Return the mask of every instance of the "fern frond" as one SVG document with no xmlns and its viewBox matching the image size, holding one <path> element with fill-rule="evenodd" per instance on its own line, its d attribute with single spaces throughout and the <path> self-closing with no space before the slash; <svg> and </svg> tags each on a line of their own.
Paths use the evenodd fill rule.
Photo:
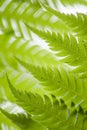
<svg viewBox="0 0 87 130">
<path fill-rule="evenodd" d="M 21 59 L 30 60 L 30 61 L 35 63 L 37 64 L 42 64 L 44 65 L 44 63 L 46 64 L 49 59 L 49 65 L 50 63 L 53 64 L 53 63 L 56 64 L 56 60 L 57 61 L 55 56 L 45 49 L 43 49 L 38 45 L 36 45 L 32 42 L 34 41 L 27 40 L 27 41 L 23 39 L 19 38 L 17 39 L 14 37 L 10 35 L 9 36 L 7 35 L 0 35 L 0 54 L 1 62 L 0 60 L 1 64 L 0 67 L 7 67 L 11 66 L 11 67 L 13 66 L 16 70 L 18 66 L 17 65 L 16 61 L 14 60 L 14 56 L 17 56 L 23 58 Z M 38 63 L 37 62 L 37 58 L 38 59 Z"/>
<path fill-rule="evenodd" d="M 69 26 L 72 31 L 71 32 L 73 31 L 74 33 L 75 31 L 76 35 L 81 37 L 85 35 L 85 39 L 86 37 L 86 30 L 87 30 L 86 26 L 87 18 L 85 14 L 77 13 L 77 16 L 76 16 L 73 14 L 68 14 L 60 13 L 60 12 L 49 7 L 44 4 L 42 4 L 43 8 L 44 6 L 46 10 L 47 10 L 53 14 L 55 14 L 61 21 L 65 23 L 65 26 Z"/>
<path fill-rule="evenodd" d="M 87 59 L 87 26 L 87 17 L 85 13 L 67 14 L 59 8 L 60 5 L 65 4 L 65 8 L 72 7 L 77 4 L 87 6 L 87 1 L 83 0 L 76 1 L 74 0 L 67 0 L 66 2 L 63 0 L 58 1 L 56 0 L 12 0 L 1 0 L 0 3 L 0 129 L 19 130 L 56 130 L 87 130 Z"/>
<path fill-rule="evenodd" d="M 39 124 L 34 121 L 33 121 L 29 115 L 27 115 L 20 113 L 16 114 L 12 114 L 3 109 L 0 108 L 0 111 L 8 118 L 15 124 L 20 128 L 23 130 L 26 129 L 27 130 L 31 130 L 32 127 L 32 130 L 36 130 L 38 128 L 40 130 L 44 130 L 44 128 L 39 125 Z"/>
<path fill-rule="evenodd" d="M 24 37 L 25 39 L 30 38 L 30 34 L 26 27 L 25 28 L 23 22 L 29 23 L 35 27 L 38 26 L 36 27 L 41 27 L 43 29 L 47 29 L 47 28 L 52 30 L 54 30 L 52 29 L 57 30 L 57 27 L 60 31 L 65 29 L 66 32 L 66 27 L 63 26 L 65 25 L 61 23 L 61 24 L 63 28 L 60 28 L 60 22 L 58 22 L 58 18 L 53 15 L 49 13 L 44 11 L 41 7 L 39 3 L 40 2 L 37 2 L 33 4 L 29 1 L 16 1 L 12 0 L 7 3 L 9 3 L 6 7 L 5 9 L 0 11 L 0 26 L 2 30 L 3 34 L 4 32 L 4 30 L 8 29 L 13 30 L 16 36 L 19 37 Z M 3 5 L 5 2 L 4 0 Z M 3 6 L 2 4 L 1 8 Z M 9 15 L 9 20 L 8 18 Z M 14 27 L 15 25 L 15 29 Z"/>
<path fill-rule="evenodd" d="M 47 43 L 48 41 L 48 44 L 53 51 L 56 51 L 57 55 L 58 56 L 62 56 L 65 58 L 62 58 L 63 62 L 65 61 L 67 62 L 71 62 L 72 65 L 72 62 L 75 62 L 75 64 L 79 62 L 78 60 L 80 60 L 84 58 L 86 58 L 86 52 L 85 47 L 82 41 L 78 39 L 78 42 L 75 36 L 71 35 L 67 36 L 69 35 L 65 34 L 62 36 L 61 34 L 57 34 L 54 32 L 50 33 L 52 32 L 47 32 L 41 31 L 30 26 L 26 24 L 27 28 L 28 27 L 36 34 L 41 38 L 45 40 Z"/>
<path fill-rule="evenodd" d="M 36 67 L 30 64 L 28 64 L 24 62 L 19 59 L 17 59 L 21 65 L 22 65 L 31 72 L 34 76 L 34 77 L 38 79 L 42 85 L 47 86 L 43 89 L 45 89 L 54 95 L 59 99 L 63 99 L 67 105 L 69 107 L 70 107 L 72 100 L 76 105 L 77 106 L 81 105 L 85 112 L 87 109 L 87 102 L 86 104 L 87 97 L 86 88 L 83 88 L 83 84 L 85 87 L 86 83 L 87 82 L 85 82 L 76 75 L 66 70 L 62 67 L 58 68 L 59 69 L 55 68 L 56 69 L 46 68 L 48 69 L 44 68 Z"/>
<path fill-rule="evenodd" d="M 53 103 L 51 103 L 50 99 L 48 99 L 45 95 L 44 100 L 38 95 L 34 95 L 30 93 L 24 93 L 17 90 L 13 87 L 9 80 L 8 79 L 9 86 L 13 94 L 16 98 L 17 99 L 17 103 L 24 108 L 24 111 L 25 109 L 27 113 L 28 111 L 28 113 L 33 115 L 32 118 L 34 121 L 39 122 L 43 125 L 49 129 L 51 129 L 55 128 L 55 130 L 57 130 L 59 128 L 64 129 L 66 130 L 66 128 L 72 128 L 76 129 L 78 127 L 80 129 L 82 129 L 84 126 L 83 122 L 85 118 L 84 116 L 86 115 L 83 111 L 79 109 L 78 111 L 74 109 L 69 116 L 68 110 L 66 106 L 62 101 L 60 105 L 59 105 L 58 101 L 54 98 L 56 97 L 52 97 L 53 101 Z M 79 119 L 77 119 L 76 119 L 77 117 L 76 116 L 77 114 Z M 81 125 L 79 125 L 77 124 L 79 123 L 77 122 L 81 123 Z M 61 127 L 63 124 L 64 126 L 61 128 Z M 78 122 L 77 121 L 74 121 L 76 120 L 74 119 L 78 120 Z"/>
<path fill-rule="evenodd" d="M 57 89 L 57 88 L 60 84 L 60 74 L 57 68 L 56 68 L 52 70 L 51 68 L 47 68 L 38 66 L 35 66 L 31 64 L 28 64 L 22 61 L 18 58 L 16 58 L 19 63 L 23 66 L 30 72 L 31 72 L 34 77 L 38 79 L 41 83 L 42 84 L 48 86 L 47 90 L 48 89 L 50 88 L 52 90 L 53 89 Z M 54 76 L 53 74 L 54 72 Z"/>
</svg>

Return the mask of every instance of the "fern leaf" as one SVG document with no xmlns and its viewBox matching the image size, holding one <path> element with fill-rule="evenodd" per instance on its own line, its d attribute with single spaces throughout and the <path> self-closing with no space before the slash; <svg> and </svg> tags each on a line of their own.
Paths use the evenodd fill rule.
<svg viewBox="0 0 87 130">
<path fill-rule="evenodd" d="M 87 128 L 87 59 L 87 46 L 86 48 L 87 40 L 87 18 L 86 14 L 80 13 L 73 14 L 69 14 L 61 13 L 62 12 L 59 7 L 59 4 L 68 4 L 72 7 L 77 3 L 81 5 L 84 4 L 86 8 L 87 2 L 83 0 L 76 1 L 74 0 L 67 0 L 66 2 L 63 0 L 58 1 L 56 0 L 18 0 L 1 0 L 0 3 L 0 129 L 19 130 L 19 129 L 26 130 L 24 129 L 31 130 L 86 130 Z M 23 114 L 16 111 L 17 114 L 10 112 L 15 110 L 15 107 L 21 110 L 22 108 Z M 15 102 L 15 106 L 11 106 L 7 105 L 12 102 Z M 10 76 L 6 78 L 6 72 Z M 65 5 L 65 9 L 69 5 Z M 45 44 L 47 48 L 42 45 Z"/>
<path fill-rule="evenodd" d="M 57 54 L 58 52 L 57 56 L 61 56 L 65 57 L 63 58 L 62 59 L 64 63 L 64 58 L 66 62 L 71 62 L 72 65 L 72 62 L 75 62 L 75 64 L 79 62 L 78 60 L 83 59 L 83 57 L 86 57 L 86 51 L 83 43 L 79 40 L 78 39 L 78 43 L 76 39 L 73 35 L 68 36 L 67 34 L 64 34 L 62 38 L 62 35 L 58 34 L 54 33 L 56 32 L 49 33 L 51 32 L 44 32 L 36 29 L 26 24 L 27 28 L 28 27 L 36 34 L 41 38 L 45 40 L 53 51 L 56 51 Z"/>
<path fill-rule="evenodd" d="M 28 64 L 24 62 L 18 58 L 16 58 L 18 62 L 28 70 L 30 71 L 28 72 L 31 72 L 34 77 L 38 79 L 41 83 L 42 84 L 48 86 L 47 90 L 48 89 L 51 87 L 51 91 L 53 89 L 57 89 L 60 84 L 60 74 L 57 68 L 56 67 L 53 71 L 51 68 L 47 68 L 47 69 L 43 67 L 37 66 L 31 65 L 33 64 Z M 54 72 L 54 76 L 53 74 Z M 52 81 L 52 85 L 51 83 Z"/>
<path fill-rule="evenodd" d="M 43 49 L 38 45 L 34 45 L 36 44 L 32 43 L 33 41 L 27 40 L 27 41 L 22 38 L 17 38 L 17 40 L 14 36 L 10 35 L 9 36 L 7 35 L 0 35 L 0 47 L 1 45 L 0 52 L 0 60 L 1 58 L 0 63 L 1 63 L 0 67 L 5 68 L 6 66 L 6 68 L 10 66 L 12 67 L 12 66 L 16 69 L 18 68 L 17 64 L 14 58 L 14 56 L 17 56 L 25 59 L 26 61 L 27 59 L 30 60 L 30 61 L 35 63 L 38 64 L 43 64 L 44 66 L 44 61 L 46 64 L 49 59 L 49 65 L 51 62 L 51 64 L 55 63 L 53 64 L 57 64 L 56 61 L 57 61 L 55 56 L 48 51 L 44 49 Z M 38 63 L 36 63 L 37 61 L 38 58 Z M 4 44 L 1 43 L 5 42 L 4 43 Z M 31 42 L 32 44 L 31 46 Z"/>
<path fill-rule="evenodd" d="M 81 129 L 84 127 L 83 123 L 84 119 L 85 119 L 83 115 L 86 115 L 84 114 L 86 113 L 82 114 L 84 112 L 79 109 L 79 111 L 76 111 L 75 108 L 69 116 L 68 110 L 66 106 L 62 101 L 60 105 L 59 105 L 58 101 L 57 101 L 54 96 L 53 99 L 53 103 L 51 103 L 50 99 L 49 99 L 45 96 L 43 101 L 40 96 L 36 95 L 36 96 L 32 94 L 28 93 L 24 93 L 17 90 L 12 86 L 9 80 L 8 79 L 9 86 L 13 94 L 16 98 L 17 99 L 17 103 L 24 108 L 24 111 L 25 109 L 27 113 L 28 111 L 28 113 L 33 115 L 32 118 L 34 121 L 38 122 L 38 121 L 46 127 L 50 129 L 56 128 L 54 129 L 57 130 L 59 127 L 60 129 L 62 125 L 65 124 L 62 128 L 62 129 L 66 128 L 64 129 L 71 127 L 71 128 L 75 128 L 76 130 L 77 126 L 80 130 Z M 77 120 L 75 123 L 76 116 L 76 112 L 78 114 L 79 112 L 79 119 L 78 121 L 82 124 L 78 126 Z M 26 101 L 27 99 L 27 103 Z M 66 123 L 67 121 L 67 125 Z"/>
<path fill-rule="evenodd" d="M 86 85 L 86 81 L 85 83 L 82 79 L 79 79 L 78 75 L 74 76 L 76 75 L 68 71 L 65 71 L 63 67 L 60 67 L 58 71 L 58 69 L 47 69 L 33 66 L 33 65 L 25 63 L 19 59 L 17 59 L 19 62 L 20 63 L 34 75 L 36 79 L 37 78 L 41 83 L 41 84 L 46 86 L 45 88 L 51 92 L 59 99 L 61 99 L 62 98 L 68 106 L 69 108 L 70 106 L 72 101 L 77 105 L 75 106 L 79 106 L 79 104 L 81 105 L 85 112 L 87 110 L 87 106 L 86 102 L 87 98 L 87 93 L 84 94 L 85 91 L 86 93 L 86 88 L 83 88 L 83 85 Z"/>
<path fill-rule="evenodd" d="M 9 3 L 5 9 L 1 11 L 0 12 L 0 26 L 2 30 L 3 34 L 6 29 L 10 30 L 9 29 L 14 31 L 16 37 L 22 37 L 26 39 L 31 39 L 30 34 L 26 27 L 24 26 L 24 22 L 23 22 L 24 20 L 27 24 L 29 21 L 29 23 L 35 27 L 35 26 L 39 27 L 39 26 L 43 29 L 47 29 L 48 26 L 49 29 L 53 29 L 56 30 L 60 28 L 60 32 L 61 31 L 60 24 L 60 22 L 57 21 L 59 20 L 55 17 L 56 16 L 44 11 L 41 7 L 39 3 L 40 2 L 37 2 L 33 4 L 29 1 L 16 1 L 12 0 L 7 3 Z M 64 31 L 64 27 L 66 32 L 66 29 L 63 24 L 61 23 L 62 24 L 63 28 Z M 2 7 L 5 2 L 6 1 L 4 1 L 1 7 Z M 9 15 L 9 20 L 8 18 Z M 14 12 L 14 16 L 13 14 Z M 15 29 L 14 27 L 15 25 Z"/>
<path fill-rule="evenodd" d="M 31 130 L 31 127 L 32 129 L 33 130 L 37 130 L 35 129 L 39 128 L 39 130 L 44 130 L 43 127 L 42 127 L 37 123 L 33 121 L 29 115 L 28 116 L 28 117 L 25 115 L 21 113 L 16 114 L 12 114 L 8 112 L 3 109 L 0 108 L 0 110 L 5 116 L 11 120 L 12 120 L 13 123 L 17 125 L 17 126 L 23 130 L 26 129 L 27 130 Z M 33 126 L 34 127 L 32 127 L 32 126 Z"/>
<path fill-rule="evenodd" d="M 61 22 L 64 22 L 66 26 L 68 25 L 72 30 L 72 31 L 76 33 L 77 36 L 81 36 L 80 37 L 85 35 L 85 39 L 86 37 L 85 33 L 86 35 L 86 29 L 87 31 L 86 27 L 86 23 L 87 19 L 86 21 L 87 18 L 85 14 L 81 14 L 79 13 L 78 12 L 77 17 L 75 15 L 71 14 L 70 15 L 62 13 L 59 12 L 43 4 L 41 5 L 45 7 L 45 9 L 54 14 L 59 18 L 63 21 Z"/>
</svg>

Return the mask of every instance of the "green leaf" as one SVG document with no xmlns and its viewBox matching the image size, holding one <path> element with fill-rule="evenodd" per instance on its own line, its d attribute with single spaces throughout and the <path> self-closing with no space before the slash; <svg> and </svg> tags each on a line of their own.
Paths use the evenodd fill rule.
<svg viewBox="0 0 87 130">
<path fill-rule="evenodd" d="M 59 0 L 61 1 L 53 0 L 4 0 L 0 0 L 0 109 L 0 129 L 2 130 L 6 129 L 11 130 L 26 130 L 24 129 L 31 130 L 87 130 L 87 16 L 85 12 L 83 15 L 84 9 L 83 11 L 79 11 L 83 13 L 77 13 L 76 9 L 76 14 L 71 14 L 70 6 L 72 10 L 77 6 L 81 8 L 87 6 L 87 1 L 78 0 Z M 61 10 L 61 6 L 70 11 L 67 15 L 64 10 Z M 8 76 L 6 77 L 6 72 Z"/>
<path fill-rule="evenodd" d="M 75 64 L 79 62 L 79 60 L 82 60 L 83 58 L 84 56 L 84 58 L 87 57 L 86 52 L 84 45 L 81 40 L 79 40 L 77 41 L 75 36 L 71 35 L 65 34 L 62 36 L 61 34 L 57 34 L 54 32 L 47 32 L 41 31 L 30 26 L 26 24 L 27 27 L 41 38 L 45 40 L 47 43 L 48 41 L 48 46 L 50 46 L 50 50 L 51 49 L 57 53 L 57 56 L 64 57 L 60 60 L 62 61 L 69 62 L 71 65 L 74 64 L 75 61 Z"/>
<path fill-rule="evenodd" d="M 32 130 L 30 129 L 34 130 L 38 128 L 40 129 L 38 130 L 44 130 L 44 128 L 42 127 L 37 123 L 33 121 L 29 115 L 21 114 L 23 113 L 12 114 L 8 112 L 3 109 L 0 108 L 0 110 L 5 116 L 11 120 L 12 120 L 13 123 L 17 125 L 17 126 L 23 130 L 25 129 L 28 130 Z"/>
<path fill-rule="evenodd" d="M 48 68 L 42 68 L 38 66 L 35 66 L 31 64 L 28 64 L 24 62 L 17 58 L 18 62 L 22 65 L 33 74 L 35 78 L 36 78 L 40 81 L 42 85 L 47 86 L 44 88 L 53 94 L 59 99 L 63 98 L 62 99 L 64 100 L 68 107 L 70 107 L 72 101 L 76 104 L 77 108 L 80 104 L 84 110 L 85 112 L 87 109 L 87 102 L 86 104 L 87 98 L 87 94 L 86 90 L 87 90 L 85 86 L 87 82 L 87 79 L 86 82 L 82 79 L 81 78 L 80 79 L 78 75 L 74 74 L 68 70 L 64 69 L 64 67 L 60 65 L 58 69 L 56 68 L 52 69 L 50 68 L 46 69 Z"/>
<path fill-rule="evenodd" d="M 51 13 L 56 15 L 61 21 L 65 23 L 65 27 L 66 26 L 70 27 L 71 31 L 75 32 L 77 36 L 84 37 L 84 35 L 86 39 L 86 31 L 87 33 L 86 29 L 87 31 L 86 25 L 87 21 L 87 17 L 86 14 L 77 13 L 76 15 L 78 16 L 76 16 L 73 14 L 65 14 L 58 11 L 54 9 L 53 9 L 46 5 L 42 3 L 41 3 L 43 7 Z"/>
<path fill-rule="evenodd" d="M 53 95 L 52 98 L 52 104 L 50 100 L 47 96 L 44 96 L 44 100 L 38 95 L 34 95 L 31 93 L 24 93 L 17 90 L 12 86 L 9 80 L 8 78 L 8 80 L 9 86 L 14 96 L 16 97 L 17 101 L 16 101 L 20 106 L 24 108 L 24 111 L 25 109 L 27 113 L 32 114 L 32 119 L 50 129 L 56 128 L 54 129 L 57 130 L 59 127 L 60 129 L 62 125 L 64 125 L 61 130 L 65 128 L 65 129 L 71 127 L 69 128 L 73 128 L 78 129 L 76 128 L 82 129 L 84 126 L 84 122 L 83 124 L 86 115 L 80 107 L 78 111 L 74 108 L 71 112 L 71 114 L 69 114 L 69 111 L 63 101 L 61 101 L 60 105 L 59 103 Z M 81 125 L 78 124 L 82 123 L 81 124 Z M 26 101 L 27 99 L 27 103 Z"/>
</svg>

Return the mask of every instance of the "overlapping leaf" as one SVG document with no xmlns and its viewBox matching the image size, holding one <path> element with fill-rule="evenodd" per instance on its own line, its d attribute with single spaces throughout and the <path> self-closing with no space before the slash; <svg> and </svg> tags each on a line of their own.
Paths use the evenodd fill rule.
<svg viewBox="0 0 87 130">
<path fill-rule="evenodd" d="M 50 8 L 50 7 L 43 4 L 42 5 L 44 8 L 45 6 L 45 9 L 54 14 L 63 22 L 66 24 L 64 25 L 70 27 L 71 31 L 74 31 L 72 32 L 76 33 L 77 36 L 83 37 L 83 35 L 85 39 L 86 37 L 86 29 L 87 31 L 86 24 L 87 18 L 86 14 L 77 13 L 76 15 L 72 14 L 67 14 L 61 13 L 58 11 L 54 9 Z"/>
<path fill-rule="evenodd" d="M 80 4 L 84 4 L 86 6 L 87 2 L 83 0 L 78 1 L 72 0 L 68 1 L 60 0 L 59 2 L 56 0 L 22 0 L 16 1 L 18 0 L 1 0 L 0 3 L 0 105 L 1 109 L 0 118 L 0 129 L 18 129 L 26 130 L 24 129 L 35 130 L 59 130 L 87 130 L 87 67 L 87 33 L 87 18 L 86 14 L 81 14 L 77 13 L 76 15 L 72 14 L 68 14 L 62 13 L 58 10 L 59 5 L 57 4 L 60 2 L 64 4 L 70 4 L 72 5 L 76 3 Z M 26 115 L 21 113 L 17 114 L 11 112 L 11 106 L 8 107 L 8 111 L 1 106 L 5 100 L 8 104 L 10 101 L 14 102 L 22 107 L 25 112 L 26 110 Z M 42 46 L 43 39 L 45 46 L 47 43 L 47 49 Z M 6 80 L 6 73 L 9 75 L 10 79 Z M 14 84 L 14 87 L 11 85 Z M 37 34 L 37 36 L 33 34 Z M 7 87 L 9 84 L 9 88 Z M 4 106 L 6 105 L 4 102 Z"/>
<path fill-rule="evenodd" d="M 84 60 L 87 56 L 86 49 L 83 43 L 83 42 L 78 39 L 76 39 L 76 37 L 72 35 L 64 34 L 63 36 L 59 34 L 57 34 L 54 32 L 44 32 L 36 29 L 28 25 L 25 25 L 28 27 L 36 34 L 41 38 L 45 40 L 47 43 L 48 41 L 48 44 L 52 50 L 56 51 L 58 57 L 59 56 L 63 56 L 62 60 L 66 62 L 72 63 L 71 64 L 71 66 L 74 62 L 75 64 L 77 63 L 79 65 L 80 60 L 81 62 L 84 61 Z"/>
<path fill-rule="evenodd" d="M 32 119 L 36 121 L 37 122 L 39 121 L 40 124 L 42 124 L 50 130 L 50 129 L 54 129 L 55 127 L 55 130 L 57 130 L 59 128 L 62 129 L 60 130 L 69 128 L 73 129 L 71 128 L 77 129 L 77 126 L 80 130 L 81 129 L 85 127 L 84 124 L 84 119 L 87 119 L 84 117 L 86 117 L 86 113 L 83 113 L 82 109 L 80 107 L 78 111 L 76 110 L 75 112 L 75 108 L 69 115 L 69 112 L 66 106 L 62 101 L 60 105 L 59 105 L 58 101 L 54 98 L 56 97 L 52 97 L 53 100 L 52 103 L 50 101 L 48 97 L 46 96 L 45 95 L 44 100 L 38 95 L 34 95 L 31 93 L 24 93 L 17 90 L 13 87 L 9 80 L 8 78 L 8 80 L 9 86 L 13 94 L 16 98 L 17 99 L 17 103 L 24 108 L 24 110 L 30 114 L 32 114 Z M 76 115 L 78 114 L 78 119 L 76 119 Z M 61 127 L 63 124 L 64 126 L 61 128 Z M 79 126 L 80 121 L 81 123 Z M 52 126 L 51 124 L 52 121 Z M 27 103 L 26 101 L 27 99 Z M 84 116 L 82 116 L 83 114 Z M 61 121 L 60 119 L 61 117 Z"/>
</svg>

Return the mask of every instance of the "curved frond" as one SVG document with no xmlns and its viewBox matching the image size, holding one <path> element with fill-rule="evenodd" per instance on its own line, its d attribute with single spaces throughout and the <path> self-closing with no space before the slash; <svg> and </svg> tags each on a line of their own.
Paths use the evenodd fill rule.
<svg viewBox="0 0 87 130">
<path fill-rule="evenodd" d="M 13 87 L 9 80 L 8 79 L 9 86 L 13 94 L 16 98 L 17 99 L 17 103 L 24 108 L 24 111 L 25 109 L 27 113 L 28 111 L 28 113 L 33 115 L 32 118 L 32 119 L 37 122 L 39 121 L 41 125 L 42 124 L 49 129 L 51 129 L 55 128 L 55 130 L 58 130 L 56 129 L 61 128 L 61 125 L 64 125 L 61 130 L 65 128 L 65 129 L 71 127 L 69 128 L 74 128 L 76 129 L 78 127 L 80 128 L 78 129 L 82 129 L 84 126 L 84 122 L 83 124 L 85 117 L 86 114 L 84 112 L 84 116 L 82 116 L 83 111 L 79 107 L 79 110 L 77 110 L 73 109 L 69 115 L 69 111 L 66 106 L 62 101 L 60 105 L 59 105 L 58 101 L 54 98 L 56 97 L 52 97 L 52 104 L 50 100 L 47 96 L 44 96 L 44 100 L 38 95 L 34 95 L 31 93 L 24 93 L 17 90 Z M 78 115 L 78 119 L 76 119 L 79 121 L 77 121 L 75 121 L 76 115 Z M 78 122 L 83 122 L 78 126 Z M 27 103 L 26 101 L 27 99 Z"/>
<path fill-rule="evenodd" d="M 1 58 L 0 63 L 0 67 L 3 67 L 1 68 L 11 66 L 12 68 L 12 66 L 17 69 L 17 64 L 14 58 L 16 56 L 17 56 L 23 59 L 23 57 L 26 61 L 27 59 L 30 60 L 30 61 L 35 63 L 38 64 L 43 64 L 44 66 L 44 62 L 46 62 L 46 64 L 49 59 L 49 64 L 53 64 L 52 63 L 56 64 L 56 60 L 57 61 L 55 56 L 45 49 L 43 49 L 39 46 L 36 43 L 36 45 L 32 42 L 34 41 L 27 40 L 27 41 L 23 39 L 19 38 L 16 39 L 15 37 L 8 35 L 10 36 L 6 35 L 0 35 L 0 60 Z M 38 63 L 37 61 L 36 59 L 38 59 Z"/>
<path fill-rule="evenodd" d="M 64 61 L 69 62 L 71 62 L 72 65 L 72 62 L 78 63 L 79 61 L 77 60 L 82 60 L 82 59 L 87 57 L 86 52 L 85 46 L 84 45 L 82 41 L 78 39 L 77 40 L 75 36 L 66 34 L 62 35 L 57 33 L 57 34 L 54 32 L 46 32 L 38 30 L 28 25 L 25 25 L 28 27 L 36 34 L 41 38 L 45 40 L 47 42 L 48 42 L 49 47 L 50 45 L 50 49 L 51 49 L 57 53 L 57 56 L 61 56 L 63 57 L 62 59 L 64 63 Z"/>
<path fill-rule="evenodd" d="M 26 27 L 24 27 L 23 22 L 29 23 L 35 27 L 38 26 L 36 27 L 41 27 L 42 29 L 46 29 L 57 30 L 57 27 L 61 32 L 61 29 L 64 30 L 65 27 L 65 30 L 66 32 L 66 28 L 68 30 L 66 27 L 63 26 L 65 25 L 61 23 L 61 24 L 63 28 L 62 28 L 60 28 L 60 22 L 58 22 L 58 18 L 51 14 L 44 11 L 41 7 L 39 3 L 39 2 L 34 3 L 34 4 L 27 0 L 28 1 L 20 1 L 22 0 L 16 1 L 12 0 L 8 2 L 7 3 L 9 4 L 7 4 L 5 9 L 2 9 L 4 5 L 4 3 L 6 3 L 6 0 L 4 0 L 3 4 L 1 5 L 0 16 L 1 16 L 0 19 L 0 26 L 3 33 L 4 31 L 4 30 L 8 29 L 13 30 L 16 36 L 19 37 L 24 37 L 25 39 L 30 38 L 29 34 L 30 34 Z M 9 20 L 8 18 L 9 15 Z M 15 25 L 15 29 L 14 27 Z M 25 34 L 26 32 L 26 36 Z"/>
<path fill-rule="evenodd" d="M 65 14 L 58 11 L 49 7 L 44 4 L 41 5 L 44 7 L 46 7 L 44 8 L 53 14 L 55 14 L 61 21 L 65 23 L 65 27 L 66 26 L 70 27 L 71 31 L 72 33 L 72 31 L 76 33 L 77 36 L 81 36 L 80 37 L 85 35 L 85 39 L 86 37 L 86 33 L 87 27 L 86 29 L 87 18 L 86 14 L 77 13 L 76 16 L 73 14 Z"/>
<path fill-rule="evenodd" d="M 35 130 L 87 130 L 87 16 L 85 9 L 81 14 L 76 12 L 81 12 L 76 9 L 73 13 L 70 7 L 73 9 L 78 5 L 85 8 L 87 5 L 87 1 L 83 0 L 66 0 L 68 1 L 62 0 L 5 0 L 0 0 L 0 130 Z M 65 11 L 60 9 L 64 6 Z M 66 8 L 71 11 L 67 13 Z"/>
<path fill-rule="evenodd" d="M 37 123 L 33 121 L 29 115 L 21 114 L 23 113 L 12 114 L 8 112 L 3 109 L 0 108 L 0 110 L 5 116 L 11 120 L 12 120 L 13 123 L 17 125 L 17 126 L 23 130 L 25 129 L 28 130 L 32 130 L 30 129 L 35 130 L 38 128 L 40 128 L 37 130 L 44 130 L 44 127 L 42 127 Z"/>
<path fill-rule="evenodd" d="M 75 104 L 77 108 L 80 104 L 85 112 L 87 109 L 87 94 L 85 93 L 86 91 L 86 87 L 82 87 L 86 85 L 86 81 L 85 83 L 84 80 L 79 78 L 79 76 L 74 74 L 68 70 L 64 69 L 65 68 L 60 65 L 60 66 L 57 70 L 57 68 L 52 69 L 50 68 L 42 68 L 38 66 L 34 66 L 30 64 L 28 64 L 24 62 L 19 59 L 17 59 L 21 65 L 22 65 L 33 74 L 35 78 L 39 80 L 41 84 L 45 86 L 45 88 L 43 89 L 45 89 L 54 95 L 59 99 L 63 99 L 67 105 L 69 107 L 70 107 L 72 100 Z"/>
</svg>

